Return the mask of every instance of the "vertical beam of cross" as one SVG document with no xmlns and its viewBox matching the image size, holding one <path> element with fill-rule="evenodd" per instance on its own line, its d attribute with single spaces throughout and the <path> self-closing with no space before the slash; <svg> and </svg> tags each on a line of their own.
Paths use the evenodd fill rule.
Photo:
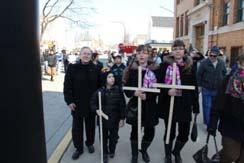
<svg viewBox="0 0 244 163">
<path fill-rule="evenodd" d="M 195 86 L 183 85 L 176 85 L 176 63 L 173 63 L 173 75 L 172 84 L 167 84 L 155 83 L 154 82 L 153 87 L 162 88 L 178 89 L 185 90 L 195 90 Z M 166 144 L 169 144 L 171 130 L 173 114 L 174 104 L 175 96 L 171 96 L 170 100 L 170 104 L 168 120 L 167 130 L 166 137 Z"/>
<path fill-rule="evenodd" d="M 138 87 L 123 87 L 123 90 L 139 91 L 146 92 L 159 93 L 160 91 L 159 89 L 151 88 L 142 88 L 142 67 L 140 66 L 138 66 Z M 140 97 L 138 96 L 138 124 L 138 148 L 140 151 L 141 147 L 141 114 L 142 102 Z"/>
</svg>

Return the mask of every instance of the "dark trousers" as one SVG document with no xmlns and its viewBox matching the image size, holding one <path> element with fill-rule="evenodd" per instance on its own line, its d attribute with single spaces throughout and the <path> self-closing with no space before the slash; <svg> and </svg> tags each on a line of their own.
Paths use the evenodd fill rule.
<svg viewBox="0 0 244 163">
<path fill-rule="evenodd" d="M 104 154 L 108 154 L 108 152 L 113 153 L 115 153 L 116 144 L 117 144 L 119 138 L 118 133 L 118 128 L 109 128 L 111 129 L 105 128 L 103 126 L 103 148 Z"/>
<path fill-rule="evenodd" d="M 155 134 L 155 130 L 154 126 L 149 126 L 151 127 L 144 127 L 144 134 L 142 140 L 142 141 L 151 142 L 152 142 L 153 139 Z M 132 126 L 131 134 L 130 139 L 132 141 L 137 141 L 138 139 L 138 127 L 136 126 Z"/>
<path fill-rule="evenodd" d="M 75 148 L 82 151 L 83 149 L 83 140 L 84 142 L 83 133 L 84 128 L 83 125 L 83 121 L 85 125 L 86 135 L 86 143 L 85 141 L 86 146 L 89 146 L 94 144 L 95 134 L 95 115 L 91 115 L 87 117 L 85 117 L 73 115 L 72 133 L 72 137 L 74 145 Z"/>
<path fill-rule="evenodd" d="M 188 141 L 188 139 L 190 131 L 190 122 L 177 122 L 178 126 L 178 132 L 177 141 L 183 142 L 184 143 Z M 173 142 L 176 136 L 176 122 L 173 121 L 171 126 L 170 141 Z M 168 120 L 164 120 L 165 124 L 165 128 L 166 130 L 164 136 L 164 140 L 166 140 L 167 130 Z"/>
<path fill-rule="evenodd" d="M 244 143 L 242 142 L 240 142 L 228 137 L 224 137 L 223 135 L 222 140 L 222 144 L 223 148 L 220 153 L 220 163 L 230 163 L 234 162 L 239 163 L 244 163 Z"/>
</svg>

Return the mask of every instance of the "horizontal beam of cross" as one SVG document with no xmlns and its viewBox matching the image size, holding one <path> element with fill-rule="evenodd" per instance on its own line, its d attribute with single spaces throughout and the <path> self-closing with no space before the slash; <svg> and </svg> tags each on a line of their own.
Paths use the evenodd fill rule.
<svg viewBox="0 0 244 163">
<path fill-rule="evenodd" d="M 154 83 L 153 86 L 153 87 L 162 88 L 178 89 L 179 89 L 194 90 L 195 88 L 195 86 L 180 85 L 175 85 L 169 84 L 171 85 L 165 84 Z"/>
<path fill-rule="evenodd" d="M 124 90 L 135 90 L 133 91 L 139 90 L 145 92 L 151 92 L 156 93 L 160 93 L 160 90 L 159 89 L 149 88 L 145 88 L 131 87 L 123 87 Z"/>
</svg>

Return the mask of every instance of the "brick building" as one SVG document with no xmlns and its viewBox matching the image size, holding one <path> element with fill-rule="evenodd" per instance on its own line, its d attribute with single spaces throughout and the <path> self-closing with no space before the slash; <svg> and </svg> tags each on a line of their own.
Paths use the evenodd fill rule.
<svg viewBox="0 0 244 163">
<path fill-rule="evenodd" d="M 182 39 L 186 42 L 187 45 L 191 44 L 202 52 L 205 53 L 207 49 L 214 45 L 217 45 L 222 48 L 225 53 L 229 56 L 231 60 L 231 65 L 234 61 L 236 56 L 244 50 L 244 0 L 175 0 L 175 10 L 174 37 Z"/>
</svg>

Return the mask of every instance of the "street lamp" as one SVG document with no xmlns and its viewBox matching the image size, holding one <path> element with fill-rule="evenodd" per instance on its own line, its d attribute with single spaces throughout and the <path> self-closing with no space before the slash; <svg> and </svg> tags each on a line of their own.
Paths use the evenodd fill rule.
<svg viewBox="0 0 244 163">
<path fill-rule="evenodd" d="M 111 21 L 111 23 L 117 23 L 121 25 L 122 25 L 124 34 L 124 38 L 122 39 L 124 39 L 124 43 L 126 43 L 127 42 L 126 37 L 126 28 L 124 22 L 120 21 Z"/>
</svg>

